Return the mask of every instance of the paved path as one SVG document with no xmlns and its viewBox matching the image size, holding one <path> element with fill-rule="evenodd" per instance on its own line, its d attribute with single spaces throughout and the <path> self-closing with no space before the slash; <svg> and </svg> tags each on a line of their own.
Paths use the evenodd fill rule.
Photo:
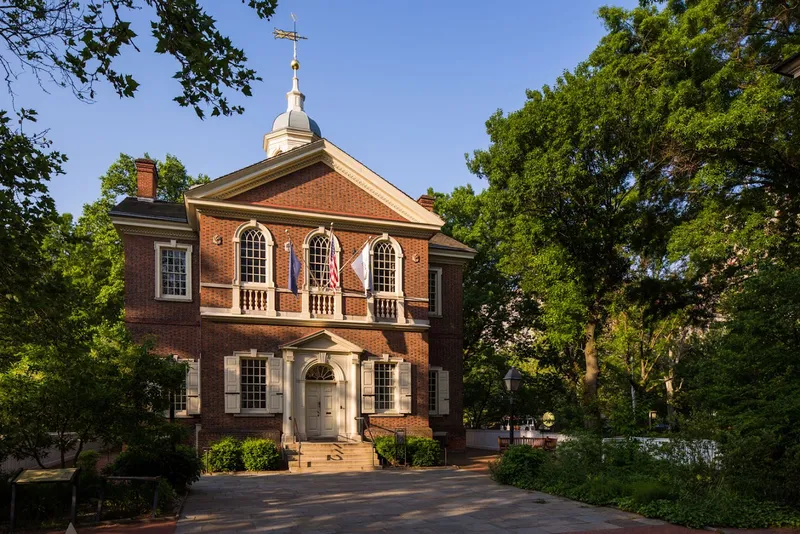
<svg viewBox="0 0 800 534">
<path fill-rule="evenodd" d="M 177 534 L 220 532 L 412 532 L 428 533 L 457 532 L 512 532 L 542 534 L 612 530 L 659 534 L 688 533 L 692 531 L 614 509 L 592 506 L 549 495 L 496 484 L 484 472 L 449 470 L 384 471 L 331 474 L 216 475 L 204 477 L 193 486 L 177 528 Z"/>
</svg>

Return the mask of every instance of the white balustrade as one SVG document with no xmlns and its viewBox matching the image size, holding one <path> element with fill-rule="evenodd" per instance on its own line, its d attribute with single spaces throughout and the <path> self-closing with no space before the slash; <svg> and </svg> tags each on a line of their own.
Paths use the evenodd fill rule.
<svg viewBox="0 0 800 534">
<path fill-rule="evenodd" d="M 376 297 L 374 300 L 374 312 L 375 316 L 378 320 L 387 319 L 397 319 L 397 300 L 393 298 L 384 298 Z"/>
<path fill-rule="evenodd" d="M 267 305 L 268 295 L 266 289 L 258 289 L 240 288 L 240 305 L 243 313 L 266 313 L 267 309 Z"/>
<path fill-rule="evenodd" d="M 333 315 L 335 310 L 335 299 L 333 293 L 314 292 L 309 295 L 310 302 L 309 303 L 309 309 L 312 316 L 329 315 Z"/>
</svg>

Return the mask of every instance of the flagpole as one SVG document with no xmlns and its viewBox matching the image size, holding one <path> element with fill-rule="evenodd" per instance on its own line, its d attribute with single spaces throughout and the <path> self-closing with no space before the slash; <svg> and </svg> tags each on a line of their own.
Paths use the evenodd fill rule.
<svg viewBox="0 0 800 534">
<path fill-rule="evenodd" d="M 339 269 L 339 273 L 343 270 L 345 265 L 349 264 L 352 259 L 363 250 L 364 246 L 368 244 L 371 240 L 373 236 L 369 236 L 369 238 L 362 244 L 362 248 L 361 246 L 356 253 L 352 254 L 350 258 L 349 257 L 347 261 L 343 262 L 342 266 Z"/>
</svg>

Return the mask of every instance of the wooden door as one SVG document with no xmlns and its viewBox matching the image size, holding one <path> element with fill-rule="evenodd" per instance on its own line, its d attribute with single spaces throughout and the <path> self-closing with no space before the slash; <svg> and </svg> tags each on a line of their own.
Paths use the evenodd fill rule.
<svg viewBox="0 0 800 534">
<path fill-rule="evenodd" d="M 322 435 L 321 420 L 321 407 L 320 385 L 316 383 L 306 383 L 306 431 L 308 438 L 318 437 Z"/>
</svg>

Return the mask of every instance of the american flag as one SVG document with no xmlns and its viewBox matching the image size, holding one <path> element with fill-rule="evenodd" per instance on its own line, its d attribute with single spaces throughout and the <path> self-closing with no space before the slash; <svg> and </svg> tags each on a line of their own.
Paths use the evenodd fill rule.
<svg viewBox="0 0 800 534">
<path fill-rule="evenodd" d="M 329 274 L 329 284 L 330 288 L 335 289 L 339 287 L 339 272 L 335 246 L 335 241 L 332 227 L 331 226 L 329 244 L 329 256 L 328 260 Z"/>
</svg>

